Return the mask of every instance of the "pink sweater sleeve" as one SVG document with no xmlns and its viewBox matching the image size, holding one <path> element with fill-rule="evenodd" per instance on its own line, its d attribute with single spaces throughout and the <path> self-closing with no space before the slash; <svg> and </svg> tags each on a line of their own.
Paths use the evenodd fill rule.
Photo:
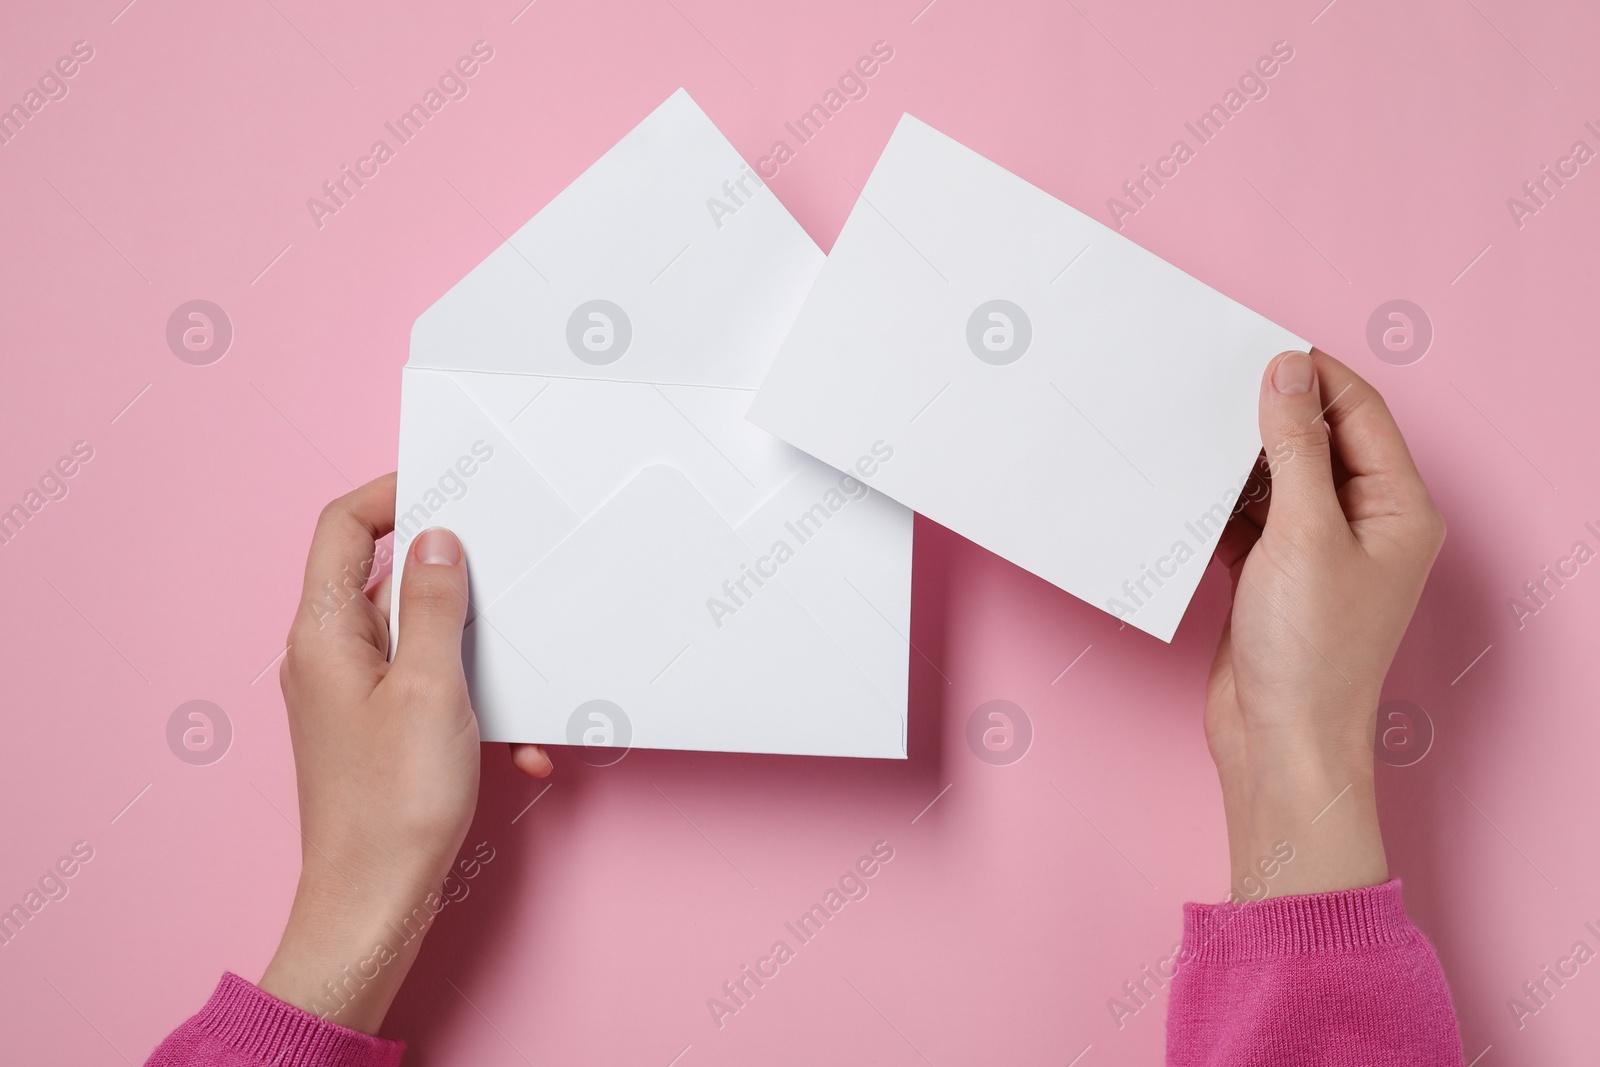
<svg viewBox="0 0 1600 1067">
<path fill-rule="evenodd" d="M 211 998 L 201 1010 L 167 1037 L 148 1059 L 145 1067 L 330 1067 L 399 1067 L 405 1043 L 378 1038 L 328 1022 L 275 998 L 233 973 L 225 973 Z"/>
<path fill-rule="evenodd" d="M 1185 929 L 1169 1005 L 1167 1063 L 1170 1067 L 1383 1065 L 1387 1067 L 1461 1067 L 1463 1052 L 1449 991 L 1433 948 L 1405 915 L 1398 879 L 1381 886 L 1330 893 L 1285 897 L 1237 905 L 1185 905 Z"/>
</svg>

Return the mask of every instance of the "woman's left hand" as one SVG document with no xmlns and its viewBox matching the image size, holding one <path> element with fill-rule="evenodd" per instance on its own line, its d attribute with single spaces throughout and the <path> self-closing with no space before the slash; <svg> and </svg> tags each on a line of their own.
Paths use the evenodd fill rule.
<svg viewBox="0 0 1600 1067">
<path fill-rule="evenodd" d="M 280 673 L 296 766 L 302 846 L 302 873 L 284 937 L 259 986 L 276 997 L 356 1030 L 375 1033 L 420 948 L 422 933 L 401 942 L 395 931 L 427 926 L 438 894 L 473 818 L 478 796 L 480 740 L 462 666 L 461 639 L 469 603 L 467 570 L 460 541 L 446 529 L 425 530 L 412 543 L 398 602 L 404 638 L 389 663 L 389 579 L 366 590 L 378 540 L 394 526 L 396 478 L 390 473 L 330 503 L 319 518 L 308 556 L 303 588 Z M 550 773 L 551 762 L 537 746 L 513 746 L 513 761 L 537 778 Z"/>
</svg>

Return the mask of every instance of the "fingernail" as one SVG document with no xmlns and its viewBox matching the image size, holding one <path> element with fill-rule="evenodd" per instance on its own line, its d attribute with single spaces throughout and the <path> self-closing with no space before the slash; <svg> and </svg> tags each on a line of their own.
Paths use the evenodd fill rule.
<svg viewBox="0 0 1600 1067">
<path fill-rule="evenodd" d="M 421 564 L 454 566 L 461 561 L 461 548 L 458 540 L 450 531 L 442 528 L 429 528 L 419 535 L 412 547 L 413 558 Z"/>
<path fill-rule="evenodd" d="M 1283 356 L 1274 371 L 1273 378 L 1274 385 L 1278 392 L 1287 395 L 1298 395 L 1307 393 L 1311 390 L 1315 377 L 1312 359 L 1307 353 L 1293 352 Z"/>
</svg>

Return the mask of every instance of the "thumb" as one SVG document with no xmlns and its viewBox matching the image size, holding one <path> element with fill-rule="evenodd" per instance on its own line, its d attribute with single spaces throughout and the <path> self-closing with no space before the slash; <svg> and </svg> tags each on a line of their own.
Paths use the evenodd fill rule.
<svg viewBox="0 0 1600 1067">
<path fill-rule="evenodd" d="M 437 527 L 426 530 L 414 538 L 403 573 L 399 599 L 400 642 L 395 653 L 394 666 L 423 675 L 454 677 L 462 673 L 461 640 L 468 604 L 468 577 L 460 542 L 451 531 Z"/>
<path fill-rule="evenodd" d="M 1285 522 L 1297 527 L 1319 526 L 1344 519 L 1333 481 L 1329 430 L 1325 424 L 1317 372 L 1311 355 L 1301 352 L 1287 352 L 1278 356 L 1267 369 L 1262 381 L 1258 420 L 1272 487 L 1266 528 Z"/>
</svg>

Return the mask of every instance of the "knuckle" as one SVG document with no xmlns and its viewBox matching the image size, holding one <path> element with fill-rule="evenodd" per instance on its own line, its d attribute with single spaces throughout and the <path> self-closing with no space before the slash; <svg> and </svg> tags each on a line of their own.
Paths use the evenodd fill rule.
<svg viewBox="0 0 1600 1067">
<path fill-rule="evenodd" d="M 295 614 L 286 639 L 286 645 L 291 648 L 296 647 L 308 648 L 326 629 L 326 619 L 319 615 L 310 602 L 302 601 Z"/>
<path fill-rule="evenodd" d="M 313 688 L 346 671 L 350 658 L 350 642 L 364 640 L 346 633 L 318 629 L 315 623 L 298 621 L 290 628 L 278 670 L 279 686 L 287 693 L 294 687 Z"/>
<path fill-rule="evenodd" d="M 414 579 L 408 574 L 403 595 L 403 602 L 414 615 L 433 617 L 454 618 L 464 614 L 467 604 L 465 592 L 443 576 L 418 576 Z"/>
<path fill-rule="evenodd" d="M 1277 437 L 1286 447 L 1290 457 L 1305 456 L 1315 458 L 1325 456 L 1330 452 L 1330 441 L 1328 430 L 1320 418 L 1309 423 L 1298 420 L 1290 420 L 1279 424 Z"/>
<path fill-rule="evenodd" d="M 300 681 L 312 671 L 311 661 L 315 658 L 310 643 L 304 640 L 304 635 L 298 634 L 291 630 L 286 645 L 286 649 L 279 666 L 278 674 L 280 689 L 287 695 L 296 689 Z"/>
<path fill-rule="evenodd" d="M 1389 416 L 1387 405 L 1377 390 L 1365 382 L 1358 384 L 1351 384 L 1339 395 L 1331 406 L 1335 406 L 1341 421 L 1357 414 L 1366 414 L 1366 409 L 1375 405 L 1377 410 L 1373 413 L 1383 418 Z"/>
<path fill-rule="evenodd" d="M 341 496 L 330 501 L 323 506 L 318 515 L 316 523 L 316 531 L 321 534 L 340 524 L 348 514 L 349 508 L 345 497 Z"/>
<path fill-rule="evenodd" d="M 326 643 L 318 640 L 315 631 L 302 626 L 291 627 L 286 643 L 286 649 L 282 662 L 281 670 L 293 674 L 305 674 L 322 660 Z"/>
<path fill-rule="evenodd" d="M 1381 424 L 1395 424 L 1392 412 L 1383 396 L 1374 387 L 1368 386 L 1359 391 L 1352 404 L 1352 410 L 1359 410 L 1364 407 L 1370 406 L 1374 409 L 1373 413 Z"/>
<path fill-rule="evenodd" d="M 1447 536 L 1447 523 L 1441 511 L 1430 502 L 1421 509 L 1418 519 L 1419 535 L 1430 555 L 1438 553 Z"/>
</svg>

